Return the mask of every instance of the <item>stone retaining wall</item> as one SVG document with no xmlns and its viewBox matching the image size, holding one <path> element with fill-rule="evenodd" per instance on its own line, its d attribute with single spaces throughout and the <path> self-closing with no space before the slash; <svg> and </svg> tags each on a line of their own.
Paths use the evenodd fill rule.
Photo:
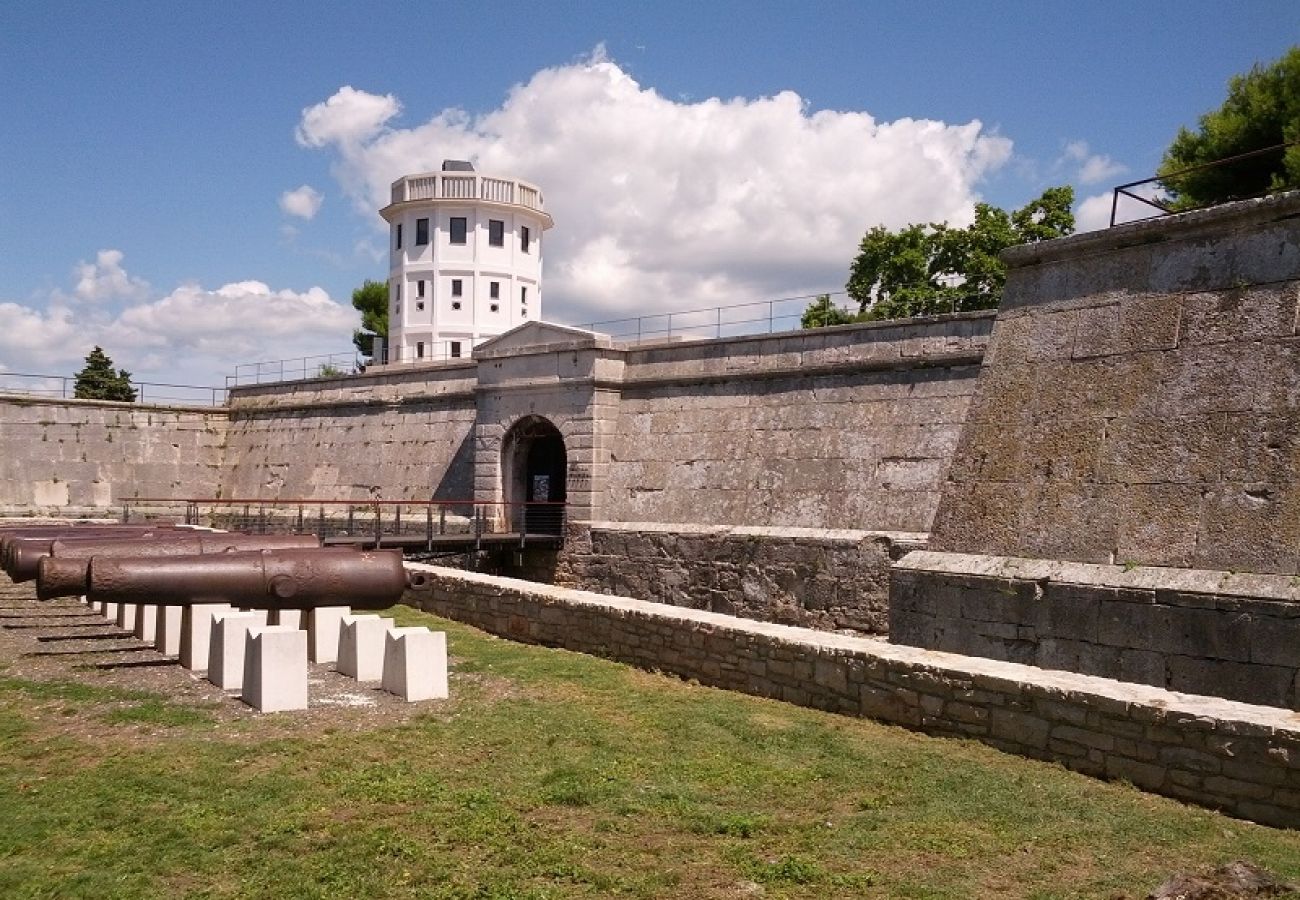
<svg viewBox="0 0 1300 900">
<path fill-rule="evenodd" d="M 597 523 L 573 530 L 559 558 L 554 581 L 564 586 L 786 624 L 880 634 L 888 630 L 889 567 L 903 552 L 923 545 L 924 534 L 799 528 L 736 527 L 653 523 Z"/>
<path fill-rule="evenodd" d="M 88 400 L 0 396 L 0 511 L 11 514 L 118 515 L 120 500 L 131 497 L 213 496 L 217 493 L 228 422 L 226 410 Z"/>
<path fill-rule="evenodd" d="M 1128 780 L 1139 787 L 1267 824 L 1300 828 L 1300 717 L 1287 711 L 1003 662 L 893 645 L 876 639 L 847 636 L 429 566 L 407 564 L 425 583 L 408 591 L 404 602 L 509 638 L 595 654 L 725 688 L 847 714 L 860 715 L 936 734 L 970 737 L 1009 752 L 1056 762 L 1089 775 Z"/>
<path fill-rule="evenodd" d="M 921 551 L 909 554 L 893 568 L 889 603 L 890 637 L 895 642 L 1067 670 L 1279 707 L 1300 708 L 1300 578 L 1169 568 L 1105 566 L 1042 560 Z"/>
</svg>

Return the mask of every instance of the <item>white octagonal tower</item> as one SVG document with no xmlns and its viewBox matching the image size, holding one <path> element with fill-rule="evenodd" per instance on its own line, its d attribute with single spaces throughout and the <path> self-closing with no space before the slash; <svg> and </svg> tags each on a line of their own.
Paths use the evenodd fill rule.
<svg viewBox="0 0 1300 900">
<path fill-rule="evenodd" d="M 466 357 L 478 343 L 541 317 L 542 233 L 554 223 L 545 211 L 539 187 L 516 179 L 478 174 L 469 162 L 446 160 L 440 172 L 407 175 L 392 183 L 391 203 L 379 213 L 390 224 L 389 331 L 386 361 L 393 363 Z"/>
</svg>

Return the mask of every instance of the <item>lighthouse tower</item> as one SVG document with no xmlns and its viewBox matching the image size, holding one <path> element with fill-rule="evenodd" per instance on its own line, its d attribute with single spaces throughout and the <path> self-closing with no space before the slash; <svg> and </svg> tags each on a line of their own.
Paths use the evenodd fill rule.
<svg viewBox="0 0 1300 900">
<path fill-rule="evenodd" d="M 537 186 L 519 180 L 478 174 L 470 162 L 445 160 L 440 172 L 407 175 L 392 183 L 391 203 L 378 212 L 390 225 L 389 326 L 387 361 L 393 363 L 466 357 L 476 344 L 541 316 L 542 234 L 554 224 Z"/>
</svg>

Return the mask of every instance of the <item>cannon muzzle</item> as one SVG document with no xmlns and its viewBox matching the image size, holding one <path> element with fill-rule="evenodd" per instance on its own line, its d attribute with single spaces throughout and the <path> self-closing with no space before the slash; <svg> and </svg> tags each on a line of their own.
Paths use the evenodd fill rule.
<svg viewBox="0 0 1300 900">
<path fill-rule="evenodd" d="M 268 609 L 296 609 L 343 605 L 358 609 L 384 609 L 400 600 L 408 581 L 399 550 L 346 551 L 326 549 L 268 550 L 165 557 L 90 558 L 86 594 L 91 601 L 168 605 L 224 603 L 243 608 Z"/>
<path fill-rule="evenodd" d="M 10 540 L 3 562 L 3 568 L 13 581 L 19 583 L 31 580 L 37 576 L 39 559 L 51 554 L 53 545 L 61 541 L 73 544 L 84 542 L 138 541 L 147 542 L 181 540 L 186 532 L 174 529 L 154 530 L 150 529 L 118 534 L 118 533 L 64 535 L 56 538 L 19 538 Z"/>
<path fill-rule="evenodd" d="M 90 539 L 71 541 L 57 540 L 52 543 L 50 555 L 38 560 L 37 581 L 37 598 L 43 601 L 63 596 L 73 596 L 86 594 L 89 559 L 96 557 L 152 557 L 179 556 L 268 549 L 312 549 L 320 546 L 318 537 L 306 534 L 272 535 L 251 535 L 239 533 L 204 532 L 188 532 L 160 539 Z"/>
</svg>

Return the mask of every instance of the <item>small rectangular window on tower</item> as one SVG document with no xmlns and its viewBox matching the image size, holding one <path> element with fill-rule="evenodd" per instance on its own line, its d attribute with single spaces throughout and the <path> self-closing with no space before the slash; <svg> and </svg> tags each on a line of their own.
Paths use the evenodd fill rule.
<svg viewBox="0 0 1300 900">
<path fill-rule="evenodd" d="M 504 247 L 504 221 L 492 219 L 489 222 L 489 245 L 493 247 Z"/>
<path fill-rule="evenodd" d="M 523 253 L 530 253 L 531 235 L 530 227 L 525 226 L 521 226 L 521 249 Z"/>
<path fill-rule="evenodd" d="M 449 356 L 452 358 L 459 358 L 462 354 L 461 349 L 462 345 L 460 341 L 451 341 L 449 344 Z"/>
<path fill-rule="evenodd" d="M 426 284 L 425 280 L 417 280 L 417 298 L 425 298 Z"/>
<path fill-rule="evenodd" d="M 449 221 L 449 240 L 452 245 L 463 245 L 467 243 L 467 217 L 451 217 Z"/>
<path fill-rule="evenodd" d="M 395 225 L 395 249 L 400 250 L 402 247 L 402 238 L 403 234 L 402 229 L 404 228 L 400 222 Z"/>
<path fill-rule="evenodd" d="M 429 243 L 429 218 L 418 218 L 416 221 L 416 237 L 415 242 L 417 246 L 423 246 Z"/>
<path fill-rule="evenodd" d="M 452 279 L 451 284 L 451 296 L 456 297 L 462 296 L 463 290 L 463 283 L 462 279 Z"/>
<path fill-rule="evenodd" d="M 417 342 L 416 347 L 416 358 L 421 360 L 424 356 L 424 349 L 425 345 L 424 342 Z"/>
<path fill-rule="evenodd" d="M 489 291 L 491 299 L 500 299 L 500 283 L 496 281 L 492 281 L 490 284 L 490 289 Z"/>
<path fill-rule="evenodd" d="M 521 303 L 526 305 L 528 300 L 528 290 L 527 286 L 521 286 Z"/>
</svg>

